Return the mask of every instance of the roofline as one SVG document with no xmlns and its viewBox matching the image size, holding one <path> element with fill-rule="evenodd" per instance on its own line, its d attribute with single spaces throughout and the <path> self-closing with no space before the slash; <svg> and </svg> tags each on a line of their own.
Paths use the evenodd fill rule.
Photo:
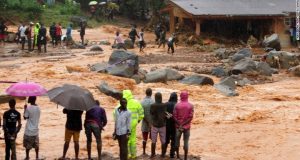
<svg viewBox="0 0 300 160">
<path fill-rule="evenodd" d="M 174 5 L 179 8 L 184 12 L 188 14 L 193 17 L 205 17 L 203 16 L 208 17 L 206 16 L 213 17 L 221 17 L 223 16 L 224 18 L 227 17 L 228 18 L 233 17 L 249 17 L 253 16 L 262 17 L 284 17 L 289 15 L 285 13 L 295 13 L 293 12 L 287 12 L 283 11 L 282 14 L 259 14 L 261 15 L 257 14 L 258 15 L 252 14 L 246 14 L 234 15 L 209 15 L 211 14 L 203 15 L 205 14 L 201 15 L 195 15 L 187 11 L 172 1 L 172 0 L 168 1 Z"/>
</svg>

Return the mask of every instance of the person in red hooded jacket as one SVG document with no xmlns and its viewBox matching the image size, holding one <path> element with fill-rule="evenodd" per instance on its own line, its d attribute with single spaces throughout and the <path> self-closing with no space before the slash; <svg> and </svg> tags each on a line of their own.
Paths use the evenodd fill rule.
<svg viewBox="0 0 300 160">
<path fill-rule="evenodd" d="M 182 91 L 180 95 L 181 101 L 178 103 L 177 103 L 173 112 L 173 117 L 175 121 L 176 127 L 176 139 L 175 146 L 177 154 L 177 158 L 179 158 L 179 149 L 181 136 L 183 133 L 184 147 L 184 160 L 187 160 L 188 151 L 188 147 L 190 134 L 191 122 L 193 118 L 193 115 L 194 111 L 193 106 L 188 100 L 188 92 L 186 91 Z"/>
</svg>

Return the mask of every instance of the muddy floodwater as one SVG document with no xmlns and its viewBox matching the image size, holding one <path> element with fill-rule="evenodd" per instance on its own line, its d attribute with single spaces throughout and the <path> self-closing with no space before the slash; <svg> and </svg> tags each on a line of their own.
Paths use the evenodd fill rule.
<svg viewBox="0 0 300 160">
<path fill-rule="evenodd" d="M 197 86 L 185 85 L 177 82 L 140 84 L 136 85 L 135 80 L 112 76 L 102 73 L 91 72 L 87 66 L 100 62 L 106 62 L 112 52 L 111 46 L 100 45 L 104 49 L 103 53 L 91 52 L 87 49 L 65 49 L 48 47 L 48 53 L 39 55 L 27 53 L 16 53 L 9 56 L 8 51 L 21 48 L 15 44 L 7 44 L 4 49 L 0 49 L 1 56 L 0 61 L 0 81 L 31 81 L 39 83 L 48 89 L 62 85 L 66 83 L 79 85 L 91 91 L 96 98 L 106 110 L 109 122 L 102 133 L 104 160 L 115 159 L 118 155 L 118 144 L 111 137 L 114 125 L 112 113 L 117 104 L 116 100 L 101 93 L 97 88 L 101 81 L 105 81 L 111 86 L 119 90 L 128 89 L 132 90 L 135 98 L 139 100 L 143 99 L 146 88 L 151 87 L 155 92 L 162 92 L 164 103 L 168 100 L 170 93 L 186 90 L 190 93 L 189 101 L 194 105 L 194 117 L 192 124 L 190 142 L 190 149 L 191 159 L 214 160 L 298 160 L 300 156 L 300 78 L 288 75 L 284 69 L 270 79 L 272 83 L 244 86 L 237 89 L 239 96 L 233 97 L 226 97 L 211 86 Z M 64 128 L 66 117 L 62 112 L 62 107 L 50 102 L 46 96 L 38 97 L 37 103 L 41 108 L 40 133 L 40 156 L 51 160 L 61 157 L 64 143 Z M 157 68 L 177 66 L 190 67 L 196 66 L 200 68 L 212 67 L 221 63 L 212 57 L 212 53 L 192 52 L 189 47 L 178 46 L 173 56 L 166 53 L 166 48 L 160 48 L 150 43 L 142 54 L 136 49 L 130 50 L 139 54 L 141 62 L 140 67 L 149 71 L 153 66 Z M 103 26 L 96 29 L 88 29 L 85 37 L 91 41 L 107 40 L 113 42 L 115 26 Z M 22 120 L 23 126 L 17 138 L 17 151 L 18 159 L 25 159 L 25 153 L 22 141 L 26 121 Z M 81 131 L 80 138 L 80 159 L 87 158 L 85 131 Z M 142 155 L 142 137 L 139 124 L 138 129 L 138 155 Z M 0 139 L 0 159 L 4 159 L 4 141 Z M 24 101 L 18 101 L 17 106 L 18 111 L 23 115 L 23 109 Z M 74 155 L 73 143 L 71 143 L 67 156 L 73 159 Z M 8 104 L 0 104 L 0 116 L 8 108 Z M 146 32 L 145 41 L 153 41 L 154 35 Z M 4 92 L 10 84 L 0 84 L 0 92 Z M 92 156 L 96 157 L 96 143 L 93 142 Z M 74 40 L 79 40 L 79 33 L 74 31 Z M 129 28 L 121 30 L 121 34 L 127 35 Z M 147 153 L 150 153 L 150 140 L 148 144 Z M 187 71 L 181 72 L 186 75 L 193 74 Z M 147 156 L 142 156 L 138 159 L 148 159 Z M 217 83 L 218 78 L 211 76 Z M 69 74 L 67 68 L 74 71 Z M 160 154 L 160 146 L 156 152 Z M 182 147 L 179 153 L 183 154 Z M 32 158 L 35 152 L 31 151 Z"/>
</svg>

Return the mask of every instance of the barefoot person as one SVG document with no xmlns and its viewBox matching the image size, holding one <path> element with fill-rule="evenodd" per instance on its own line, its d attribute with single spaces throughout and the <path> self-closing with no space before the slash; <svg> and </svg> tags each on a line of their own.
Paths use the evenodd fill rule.
<svg viewBox="0 0 300 160">
<path fill-rule="evenodd" d="M 113 134 L 118 141 L 119 147 L 119 156 L 120 160 L 127 160 L 128 158 L 128 139 L 130 134 L 131 122 L 131 114 L 127 109 L 127 100 L 123 98 L 120 101 L 120 106 L 116 108 L 113 114 L 115 122 L 115 129 Z"/>
<path fill-rule="evenodd" d="M 15 160 L 17 159 L 16 154 L 16 141 L 17 135 L 20 130 L 22 125 L 21 122 L 21 116 L 19 112 L 15 109 L 16 102 L 14 98 L 9 101 L 9 105 L 10 109 L 8 111 L 4 112 L 3 119 L 3 126 L 5 141 L 5 160 L 10 160 L 8 159 Z M 11 152 L 11 157 L 10 154 L 10 150 Z M 17 124 L 18 122 L 18 126 Z"/>
<path fill-rule="evenodd" d="M 169 143 L 170 145 L 171 143 L 170 152 L 170 158 L 175 158 L 175 139 L 176 133 L 175 122 L 173 118 L 173 114 L 174 108 L 177 103 L 178 99 L 177 95 L 174 91 L 173 93 L 171 93 L 169 100 L 166 104 L 167 106 L 167 112 L 166 131 L 166 150 Z"/>
<path fill-rule="evenodd" d="M 152 142 L 151 147 L 151 156 L 152 158 L 155 157 L 157 137 L 158 135 L 160 136 L 161 146 L 161 157 L 165 157 L 166 149 L 165 143 L 166 137 L 166 106 L 163 102 L 162 104 L 162 94 L 158 92 L 158 93 L 155 94 L 155 103 L 151 105 L 150 112 L 152 121 L 151 134 L 151 138 Z"/>
<path fill-rule="evenodd" d="M 149 135 L 149 134 L 151 131 L 151 124 L 152 126 L 150 111 L 150 107 L 154 102 L 155 101 L 151 98 L 152 94 L 152 89 L 150 88 L 149 87 L 146 91 L 146 96 L 141 103 L 142 106 L 144 110 L 144 117 L 142 123 L 142 127 L 141 127 L 143 139 L 143 153 L 145 156 L 146 152 L 146 146 Z"/>
<path fill-rule="evenodd" d="M 84 44 L 84 39 L 86 26 L 85 22 L 81 21 L 80 24 L 80 36 L 82 44 L 83 46 Z"/>
<path fill-rule="evenodd" d="M 39 127 L 40 113 L 40 109 L 38 105 L 36 103 L 36 97 L 34 96 L 30 97 L 29 96 L 28 103 L 30 103 L 30 106 L 27 107 L 27 105 L 24 106 L 24 119 L 27 120 L 27 121 L 24 134 L 23 145 L 25 147 L 26 151 L 26 156 L 25 160 L 29 160 L 29 153 L 32 148 L 34 148 L 36 153 L 36 159 L 40 158 L 39 157 Z"/>
<path fill-rule="evenodd" d="M 171 49 L 171 52 L 173 56 L 174 50 L 175 36 L 175 34 L 173 33 L 170 38 L 169 38 L 167 43 L 168 47 L 168 52 L 167 50 L 168 54 L 170 49 Z"/>
<path fill-rule="evenodd" d="M 65 142 L 63 150 L 63 156 L 59 159 L 64 159 L 66 158 L 66 154 L 68 150 L 70 141 L 72 141 L 71 140 L 73 136 L 75 154 L 75 158 L 78 159 L 79 151 L 79 144 L 80 132 L 82 129 L 82 119 L 81 119 L 83 111 L 75 110 L 71 110 L 63 109 L 63 113 L 67 115 L 67 119 L 65 127 Z"/>
<path fill-rule="evenodd" d="M 144 40 L 144 30 L 143 27 L 139 33 L 139 42 L 140 52 L 144 53 L 143 49 L 146 47 L 146 44 Z"/>
<path fill-rule="evenodd" d="M 105 110 L 101 107 L 99 101 L 96 101 L 96 106 L 88 111 L 86 113 L 86 117 L 84 126 L 87 139 L 87 145 L 88 159 L 91 159 L 91 151 L 92 137 L 92 133 L 95 137 L 97 145 L 98 157 L 99 160 L 101 159 L 102 143 L 101 134 L 102 130 L 103 130 L 107 123 L 107 119 Z"/>
<path fill-rule="evenodd" d="M 188 92 L 184 91 L 180 94 L 181 101 L 177 104 L 176 105 L 174 110 L 173 115 L 176 125 L 176 143 L 175 145 L 177 154 L 177 158 L 179 158 L 179 149 L 181 136 L 183 133 L 184 147 L 184 160 L 187 160 L 188 153 L 188 149 L 190 133 L 191 122 L 193 118 L 194 108 L 193 110 L 193 105 L 188 102 Z"/>
</svg>

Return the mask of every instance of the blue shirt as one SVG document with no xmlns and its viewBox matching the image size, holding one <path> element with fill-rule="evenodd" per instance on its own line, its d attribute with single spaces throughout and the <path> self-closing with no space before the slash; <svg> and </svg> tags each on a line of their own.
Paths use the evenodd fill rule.
<svg viewBox="0 0 300 160">
<path fill-rule="evenodd" d="M 69 26 L 67 29 L 66 35 L 67 37 L 71 37 L 72 28 Z"/>
</svg>

